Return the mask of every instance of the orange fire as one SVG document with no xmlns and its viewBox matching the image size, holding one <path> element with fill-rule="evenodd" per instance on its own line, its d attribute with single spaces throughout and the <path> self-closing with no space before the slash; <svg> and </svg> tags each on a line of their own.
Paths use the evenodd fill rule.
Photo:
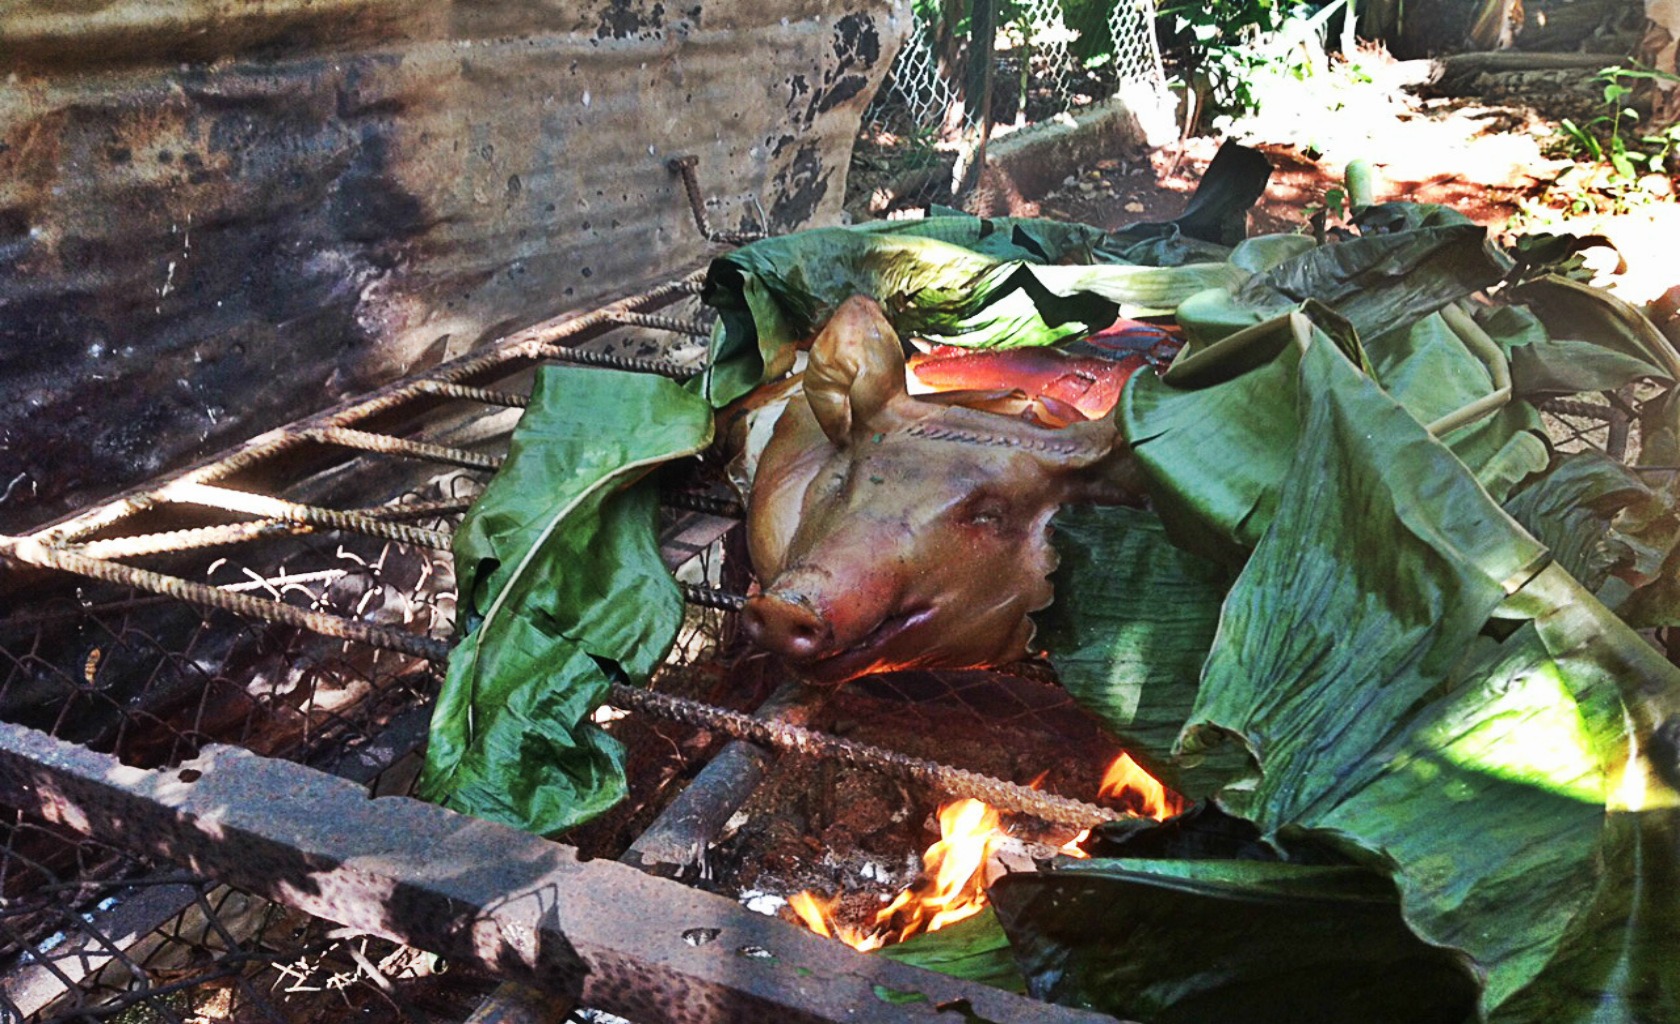
<svg viewBox="0 0 1680 1024">
<path fill-rule="evenodd" d="M 1004 835 L 997 810 L 979 800 L 963 799 L 941 806 L 938 815 L 942 837 L 924 852 L 922 877 L 876 913 L 870 928 L 856 928 L 835 921 L 838 898 L 826 899 L 806 890 L 789 898 L 789 906 L 806 926 L 822 936 L 836 938 L 861 951 L 871 951 L 973 916 L 986 906 L 984 867 Z M 1161 820 L 1183 811 L 1184 801 L 1136 763 L 1128 754 L 1122 752 L 1106 771 L 1098 792 L 1100 797 L 1112 798 L 1138 814 Z M 1077 847 L 1087 836 L 1089 829 L 1061 848 L 1060 852 L 1076 857 L 1087 856 Z"/>
<path fill-rule="evenodd" d="M 1177 794 L 1172 792 L 1135 762 L 1129 754 L 1122 752 L 1107 770 L 1099 788 L 1099 797 L 1113 798 L 1142 816 L 1162 820 L 1182 812 L 1184 808 L 1184 800 Z"/>
<path fill-rule="evenodd" d="M 1183 798 L 1168 789 L 1133 760 L 1129 754 L 1122 752 L 1106 771 L 1099 788 L 1099 797 L 1115 799 L 1141 816 L 1162 820 L 1182 812 L 1184 808 Z M 1076 858 L 1085 858 L 1089 856 L 1080 848 L 1091 832 L 1087 829 L 1059 848 L 1059 853 Z"/>
<path fill-rule="evenodd" d="M 925 931 L 933 931 L 976 914 L 986 905 L 984 867 L 1004 835 L 997 810 L 978 800 L 962 799 L 942 806 L 938 815 L 942 837 L 923 854 L 923 876 L 877 913 L 869 930 L 852 929 L 834 922 L 833 911 L 838 900 L 826 900 L 804 891 L 789 899 L 789 905 L 807 926 L 823 936 L 835 937 L 860 950 L 869 951 Z"/>
</svg>

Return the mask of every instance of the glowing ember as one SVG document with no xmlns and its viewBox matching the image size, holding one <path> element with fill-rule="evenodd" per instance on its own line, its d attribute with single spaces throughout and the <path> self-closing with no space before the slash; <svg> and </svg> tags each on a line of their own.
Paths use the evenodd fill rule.
<svg viewBox="0 0 1680 1024">
<path fill-rule="evenodd" d="M 1078 859 L 1088 859 L 1089 855 L 1082 849 L 1082 845 L 1090 835 L 1090 828 L 1083 830 L 1076 836 L 1058 848 L 1057 852 L 1063 855 Z"/>
<path fill-rule="evenodd" d="M 942 837 L 923 854 L 923 875 L 875 916 L 873 926 L 865 932 L 836 924 L 832 913 L 838 900 L 826 900 L 804 891 L 790 898 L 788 903 L 805 925 L 821 935 L 835 937 L 860 950 L 869 951 L 925 931 L 933 931 L 976 914 L 986 905 L 984 867 L 1004 835 L 997 810 L 979 801 L 965 798 L 943 806 L 938 814 Z"/>
<path fill-rule="evenodd" d="M 1184 810 L 1184 801 L 1179 795 L 1170 791 L 1134 761 L 1129 754 L 1122 752 L 1110 766 L 1105 774 L 1099 789 L 1099 797 L 1113 798 L 1142 816 L 1163 820 Z"/>
</svg>

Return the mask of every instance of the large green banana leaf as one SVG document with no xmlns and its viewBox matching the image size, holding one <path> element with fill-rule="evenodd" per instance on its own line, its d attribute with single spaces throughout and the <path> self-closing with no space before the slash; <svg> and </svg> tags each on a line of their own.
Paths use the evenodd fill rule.
<svg viewBox="0 0 1680 1024">
<path fill-rule="evenodd" d="M 1182 746 L 1190 756 L 1235 746 L 1250 765 L 1217 799 L 1285 847 L 1310 839 L 1392 879 L 1399 901 L 1386 904 L 1410 933 L 1447 952 L 1476 984 L 1475 1017 L 1508 1022 L 1673 1021 L 1680 1010 L 1672 950 L 1680 939 L 1680 846 L 1675 845 L 1680 764 L 1680 674 L 1581 586 L 1489 496 L 1458 458 L 1334 346 L 1318 341 L 1281 352 L 1276 363 L 1295 367 L 1299 424 L 1274 515 L 1227 597 Z M 1147 1020 L 1381 1020 L 1384 1006 L 1404 1020 L 1456 1020 L 1442 1008 L 1417 1008 L 1428 966 L 1393 949 L 1394 974 L 1420 980 L 1397 997 L 1339 1018 L 1289 969 L 1306 947 L 1286 934 L 1252 936 L 1247 963 L 1208 945 L 1212 928 L 1240 928 L 1251 913 L 1239 899 L 1274 903 L 1279 894 L 1245 890 L 1206 928 L 1185 926 L 1209 904 L 1205 885 L 1188 884 L 1176 862 L 1097 862 L 996 886 L 999 911 L 1034 991 Z M 1176 925 L 1135 932 L 1123 923 L 1141 913 Z M 1306 971 L 1331 990 L 1349 974 L 1321 966 Z M 1521 625 L 1500 643 L 1486 629 L 1494 617 Z M 1140 958 L 1159 965 L 1163 977 L 1127 967 Z"/>
<path fill-rule="evenodd" d="M 1380 875 L 1354 867 L 1267 862 L 1097 859 L 1070 863 L 1054 871 L 1004 876 L 989 891 L 1033 995 L 1061 1003 L 1088 1007 L 1147 1024 L 1460 1024 L 1474 1003 L 1474 985 L 1449 954 L 1418 941 L 1401 920 L 1390 883 Z"/>
<path fill-rule="evenodd" d="M 684 611 L 679 590 L 659 558 L 655 530 L 656 496 L 647 472 L 660 463 L 704 448 L 712 438 L 712 410 L 705 402 L 663 377 L 586 368 L 550 367 L 542 370 L 503 467 L 469 511 L 454 540 L 460 619 L 467 634 L 452 654 L 433 718 L 419 793 L 461 811 L 542 834 L 553 834 L 602 812 L 623 795 L 622 749 L 588 719 L 616 677 L 642 683 L 666 655 Z"/>
<path fill-rule="evenodd" d="M 1191 351 L 1293 310 L 1310 299 L 1335 310 L 1362 339 L 1405 327 L 1449 304 L 1499 281 L 1509 264 L 1487 244 L 1485 228 L 1461 224 L 1427 227 L 1318 246 L 1299 236 L 1285 236 L 1291 242 L 1261 246 L 1263 239 L 1250 239 L 1231 254 L 1238 267 L 1259 255 L 1262 268 L 1232 287 L 1202 293 L 1184 300 L 1177 312 Z"/>
<path fill-rule="evenodd" d="M 1527 396 L 1567 394 L 1597 390 L 1612 390 L 1637 379 L 1650 378 L 1671 384 L 1680 379 L 1680 357 L 1665 337 L 1634 307 L 1605 291 L 1559 276 L 1547 275 L 1515 289 L 1509 299 L 1513 305 L 1488 314 L 1489 334 L 1508 350 L 1516 394 Z"/>
<path fill-rule="evenodd" d="M 1212 644 L 1230 574 L 1223 566 L 1197 557 L 1168 542 L 1166 528 L 1153 513 L 1132 508 L 1087 506 L 1064 508 L 1053 521 L 1053 540 L 1060 564 L 1052 576 L 1057 601 L 1034 616 L 1039 629 L 1034 642 L 1048 650 L 1060 682 L 1085 709 L 1095 714 L 1147 770 L 1178 792 L 1194 798 L 1213 792 L 1238 766 L 1235 758 L 1198 759 L 1187 765 L 1172 757 L 1177 738 L 1195 703 L 1201 667 Z"/>
</svg>

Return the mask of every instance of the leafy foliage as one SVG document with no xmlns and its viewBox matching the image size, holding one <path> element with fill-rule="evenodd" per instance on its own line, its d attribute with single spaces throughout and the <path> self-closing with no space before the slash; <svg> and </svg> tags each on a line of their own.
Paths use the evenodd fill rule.
<svg viewBox="0 0 1680 1024">
<path fill-rule="evenodd" d="M 1247 240 L 1215 261 L 1156 268 L 1103 261 L 1108 240 L 1081 227 L 941 216 L 913 227 L 809 232 L 748 247 L 715 263 L 706 292 L 721 314 L 710 373 L 694 392 L 639 377 L 607 411 L 583 398 L 601 371 L 548 371 L 516 440 L 513 457 L 459 534 L 457 556 L 468 636 L 451 664 L 424 779 L 427 793 L 463 808 L 549 832 L 597 811 L 615 796 L 616 748 L 585 719 L 610 678 L 643 679 L 664 654 L 678 605 L 653 551 L 649 469 L 706 443 L 712 410 L 787 368 L 795 344 L 855 291 L 880 299 L 902 333 L 978 348 L 1049 344 L 1104 326 L 1121 310 L 1171 310 L 1191 341 L 1164 377 L 1135 376 L 1115 414 L 1149 482 L 1152 510 L 1068 509 L 1058 519 L 1057 603 L 1037 618 L 1068 689 L 1172 782 L 1208 800 L 1201 840 L 1182 822 L 1099 833 L 1092 861 L 997 884 L 997 914 L 901 951 L 904 959 L 1149 1021 L 1483 1020 L 1507 1023 L 1673 1019 L 1680 997 L 1671 954 L 1680 938 L 1680 674 L 1632 629 L 1680 621 L 1678 472 L 1551 453 L 1531 398 L 1680 379 L 1680 355 L 1630 306 L 1487 248 L 1481 231 L 1436 208 L 1362 207 L 1363 237 L 1321 245 L 1301 236 Z M 1680 413 L 1670 391 L 1646 406 L 1653 458 L 1680 452 Z"/>
</svg>

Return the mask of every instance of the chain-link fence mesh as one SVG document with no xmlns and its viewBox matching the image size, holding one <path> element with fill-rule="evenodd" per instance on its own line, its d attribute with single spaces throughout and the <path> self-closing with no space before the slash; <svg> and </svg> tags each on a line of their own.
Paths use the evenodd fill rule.
<svg viewBox="0 0 1680 1024">
<path fill-rule="evenodd" d="M 1156 35 L 1154 0 L 1122 0 L 1112 5 L 1066 0 L 960 0 L 951 4 L 916 3 L 912 31 L 865 117 L 853 164 L 852 209 L 872 191 L 887 190 L 903 205 L 953 201 L 958 184 L 951 181 L 963 147 L 985 127 L 1006 130 L 1044 122 L 1131 89 L 1149 97 L 1164 97 L 1167 86 Z M 991 62 L 990 83 L 983 81 L 981 59 Z"/>
</svg>

